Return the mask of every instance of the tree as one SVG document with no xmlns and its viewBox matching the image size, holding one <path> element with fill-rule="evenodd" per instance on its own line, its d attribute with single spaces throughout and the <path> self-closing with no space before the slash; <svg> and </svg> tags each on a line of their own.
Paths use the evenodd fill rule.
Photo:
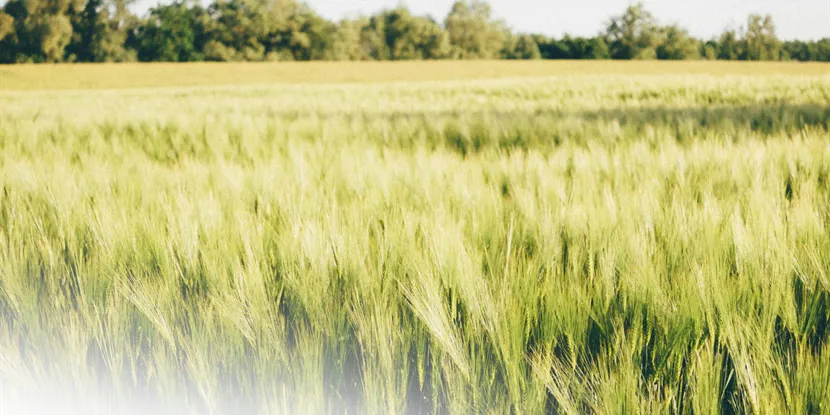
<svg viewBox="0 0 830 415">
<path fill-rule="evenodd" d="M 267 29 L 267 41 L 263 42 L 268 52 L 285 55 L 284 50 L 293 60 L 316 60 L 325 59 L 332 45 L 337 28 L 334 24 L 324 19 L 306 5 L 299 4 L 291 0 L 282 0 L 273 4 L 270 9 L 271 17 L 266 23 Z"/>
<path fill-rule="evenodd" d="M 126 33 L 117 17 L 113 16 L 106 4 L 101 0 L 87 0 L 84 9 L 78 13 L 70 12 L 70 19 L 72 26 L 72 38 L 66 48 L 67 60 L 89 62 L 101 62 L 134 60 L 132 54 L 125 49 Z"/>
<path fill-rule="evenodd" d="M 702 44 L 701 45 L 701 55 L 704 59 L 709 60 L 718 60 L 718 45 L 717 41 L 713 40 L 709 40 Z"/>
<path fill-rule="evenodd" d="M 747 30 L 745 36 L 745 46 L 743 58 L 747 60 L 778 60 L 780 45 L 775 33 L 775 28 L 771 16 L 762 16 L 754 14 L 749 16 Z"/>
<path fill-rule="evenodd" d="M 3 24 L 7 32 L 0 43 L 0 60 L 7 63 L 24 61 L 41 62 L 58 62 L 63 60 L 65 49 L 71 40 L 72 32 L 72 27 L 67 14 L 83 9 L 83 4 L 77 1 L 61 0 L 11 0 L 4 5 L 3 10 Z"/>
<path fill-rule="evenodd" d="M 727 30 L 717 39 L 701 42 L 677 25 L 661 26 L 641 3 L 630 6 L 621 15 L 611 18 L 604 33 L 592 38 L 565 36 L 558 40 L 537 34 L 513 34 L 503 22 L 493 18 L 490 6 L 485 0 L 456 0 L 442 25 L 428 16 L 415 16 L 404 6 L 382 11 L 369 17 L 332 22 L 325 19 L 300 0 L 213 0 L 205 7 L 195 0 L 179 0 L 153 8 L 145 19 L 130 14 L 129 7 L 135 0 L 6 0 L 0 11 L 0 63 L 81 61 L 88 62 L 126 61 L 138 58 L 143 61 L 195 61 L 325 60 L 486 59 L 699 59 L 714 59 L 830 61 L 830 38 L 812 42 L 780 42 L 775 35 L 775 27 L 770 16 L 750 15 L 745 29 Z"/>
<path fill-rule="evenodd" d="M 372 19 L 372 23 L 381 23 L 375 27 L 380 33 L 381 38 L 384 44 L 387 57 L 385 58 L 393 60 L 401 60 L 414 59 L 418 53 L 416 50 L 416 41 L 415 24 L 414 19 L 409 10 L 404 7 L 399 7 L 396 9 L 384 12 Z"/>
<path fill-rule="evenodd" d="M 448 33 L 436 22 L 430 18 L 424 17 L 415 17 L 409 31 L 409 39 L 416 59 L 441 59 L 449 56 L 451 49 Z"/>
<path fill-rule="evenodd" d="M 736 60 L 743 55 L 743 46 L 737 34 L 734 30 L 726 30 L 720 37 L 718 44 L 718 59 L 723 60 Z"/>
<path fill-rule="evenodd" d="M 40 21 L 38 26 L 38 31 L 41 36 L 41 47 L 47 62 L 59 62 L 63 60 L 64 56 L 64 50 L 71 40 L 72 32 L 72 27 L 68 17 L 62 14 L 57 14 L 46 17 Z"/>
<path fill-rule="evenodd" d="M 362 53 L 361 42 L 362 33 L 368 24 L 368 20 L 364 19 L 359 19 L 353 20 L 345 19 L 340 22 L 334 32 L 331 47 L 328 52 L 326 58 L 328 60 L 335 60 L 339 61 L 348 60 L 365 60 L 370 58 Z"/>
<path fill-rule="evenodd" d="M 265 48 L 261 42 L 266 33 L 266 19 L 264 8 L 248 3 L 243 0 L 229 0 L 212 3 L 207 10 L 208 20 L 206 30 L 206 36 L 209 40 L 205 41 L 204 58 L 213 61 L 226 61 L 245 60 L 249 58 L 256 60 L 264 60 Z"/>
<path fill-rule="evenodd" d="M 407 8 L 403 7 L 384 11 L 372 17 L 364 30 L 363 40 L 369 56 L 374 59 L 406 60 L 419 59 L 439 59 L 448 56 L 450 49 L 448 35 L 436 22 L 427 17 L 413 16 Z"/>
<path fill-rule="evenodd" d="M 523 34 L 516 36 L 510 36 L 505 43 L 504 49 L 502 52 L 502 57 L 506 59 L 525 60 L 534 60 L 541 59 L 541 54 L 539 46 L 531 35 Z"/>
<path fill-rule="evenodd" d="M 0 11 L 0 42 L 8 36 L 14 34 L 14 22 L 15 24 L 14 18 L 4 12 Z"/>
<path fill-rule="evenodd" d="M 390 55 L 389 47 L 386 42 L 385 31 L 384 27 L 385 23 L 385 19 L 380 19 L 376 16 L 373 16 L 361 32 L 360 39 L 360 43 L 361 55 L 369 59 L 378 60 L 388 60 Z"/>
<path fill-rule="evenodd" d="M 586 59 L 591 50 L 591 40 L 583 37 L 572 37 L 565 35 L 562 40 L 568 53 L 568 59 Z"/>
<path fill-rule="evenodd" d="M 610 49 L 605 41 L 602 37 L 595 37 L 590 42 L 589 51 L 587 52 L 586 59 L 611 59 Z"/>
<path fill-rule="evenodd" d="M 661 29 L 660 43 L 656 50 L 657 59 L 672 60 L 687 60 L 700 58 L 700 42 L 690 36 L 686 30 L 674 25 L 672 25 Z"/>
<path fill-rule="evenodd" d="M 647 11 L 641 2 L 628 7 L 622 15 L 612 18 L 607 27 L 605 36 L 610 48 L 610 56 L 615 59 L 650 59 L 656 57 L 656 48 L 658 44 L 657 25 L 651 13 Z"/>
<path fill-rule="evenodd" d="M 4 11 L 0 11 L 0 63 L 6 64 L 18 62 L 18 56 L 19 44 L 16 29 L 19 24 L 12 15 L 9 14 Z"/>
<path fill-rule="evenodd" d="M 478 0 L 468 0 L 466 1 L 456 1 L 446 19 L 445 24 L 453 50 L 452 54 L 455 58 L 468 59 L 490 59 L 498 57 L 503 47 L 506 30 L 503 23 L 492 19 L 491 7 L 486 1 Z"/>
<path fill-rule="evenodd" d="M 782 44 L 782 50 L 787 52 L 791 59 L 799 61 L 815 61 L 816 50 L 815 46 L 807 44 L 809 43 L 795 40 L 797 41 L 787 41 Z"/>
<path fill-rule="evenodd" d="M 537 44 L 543 59 L 571 59 L 572 57 L 570 52 L 568 43 L 566 42 L 567 36 L 561 41 L 551 38 L 546 38 L 543 36 L 537 35 L 533 37 Z"/>
<path fill-rule="evenodd" d="M 815 48 L 816 52 L 815 53 L 815 58 L 814 60 L 822 62 L 830 62 L 830 38 L 825 38 L 815 43 L 816 47 Z"/>
<path fill-rule="evenodd" d="M 208 18 L 207 13 L 201 6 L 196 5 L 189 7 L 183 3 L 176 3 L 168 5 L 160 5 L 150 10 L 150 18 L 136 29 L 140 40 L 138 47 L 138 58 L 142 61 L 176 61 L 181 62 L 202 60 L 204 47 L 206 41 L 206 22 Z"/>
</svg>

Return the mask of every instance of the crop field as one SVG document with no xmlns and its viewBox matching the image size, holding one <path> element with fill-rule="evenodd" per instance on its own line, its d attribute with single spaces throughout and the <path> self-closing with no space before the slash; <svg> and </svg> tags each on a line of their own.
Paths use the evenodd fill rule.
<svg viewBox="0 0 830 415">
<path fill-rule="evenodd" d="M 273 84 L 355 84 L 484 80 L 503 78 L 529 78 L 584 75 L 633 75 L 637 76 L 698 75 L 724 76 L 765 75 L 820 76 L 830 73 L 827 63 L 738 62 L 710 61 L 485 61 L 470 62 L 459 61 L 387 61 L 383 62 L 297 62 L 263 63 L 193 63 L 184 65 L 175 63 L 129 64 L 16 65 L 0 65 L 0 90 L 16 90 L 20 91 L 112 89 L 243 85 L 254 86 Z"/>
<path fill-rule="evenodd" d="M 88 74 L 73 66 L 0 67 L 0 414 L 22 408 L 83 413 L 223 414 L 550 413 L 642 414 L 791 413 L 830 414 L 830 65 L 685 64 L 635 63 L 468 63 L 430 67 L 426 63 L 398 64 L 400 76 L 381 71 L 381 64 L 346 64 L 330 84 L 319 80 L 337 66 L 266 66 L 209 66 L 123 66 L 138 79 L 118 78 L 119 65 L 103 66 Z"/>
</svg>

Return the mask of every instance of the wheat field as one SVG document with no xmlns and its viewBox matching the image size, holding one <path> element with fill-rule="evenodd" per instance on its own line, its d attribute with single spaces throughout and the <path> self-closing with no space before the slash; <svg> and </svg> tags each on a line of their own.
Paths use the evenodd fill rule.
<svg viewBox="0 0 830 415">
<path fill-rule="evenodd" d="M 519 73 L 485 68 L 463 80 L 448 67 L 424 74 L 419 62 L 402 73 L 420 73 L 411 81 L 382 74 L 380 83 L 354 63 L 330 83 L 264 77 L 246 84 L 216 74 L 192 82 L 116 80 L 117 66 L 100 67 L 111 76 L 74 76 L 75 66 L 0 69 L 0 408 L 87 413 L 252 414 L 379 413 L 628 413 L 830 413 L 830 77 L 824 65 L 780 65 L 753 72 L 740 65 L 714 64 L 711 74 L 698 63 L 630 71 L 602 62 L 585 71 L 552 66 Z M 36 83 L 29 70 L 56 74 Z M 181 65 L 179 75 L 201 66 Z"/>
<path fill-rule="evenodd" d="M 827 63 L 710 61 L 595 61 L 587 60 L 565 61 L 497 61 L 396 61 L 348 62 L 212 63 L 208 62 L 183 64 L 175 63 L 41 65 L 37 64 L 0 65 L 0 91 L 88 90 L 214 86 L 258 86 L 278 84 L 354 84 L 427 82 L 595 75 L 657 76 L 680 75 L 741 76 L 787 75 L 794 76 L 821 76 L 830 73 Z"/>
</svg>

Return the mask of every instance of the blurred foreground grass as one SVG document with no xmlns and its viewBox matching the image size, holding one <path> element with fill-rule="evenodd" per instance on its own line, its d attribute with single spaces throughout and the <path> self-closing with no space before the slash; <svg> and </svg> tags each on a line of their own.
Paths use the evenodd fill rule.
<svg viewBox="0 0 830 415">
<path fill-rule="evenodd" d="M 0 96 L 0 368 L 5 405 L 49 399 L 93 410 L 191 413 L 828 413 L 830 397 L 830 77 L 813 75 L 719 76 L 706 75 L 596 76 L 466 81 L 423 84 L 213 87 L 121 91 L 5 92 Z M 95 84 L 45 80 L 36 87 L 113 87 L 105 78 Z M 132 86 L 161 86 L 170 81 L 150 76 Z"/>
</svg>

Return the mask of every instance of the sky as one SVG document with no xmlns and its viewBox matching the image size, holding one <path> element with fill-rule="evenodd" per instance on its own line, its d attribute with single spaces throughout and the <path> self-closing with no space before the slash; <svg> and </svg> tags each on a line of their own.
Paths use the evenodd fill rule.
<svg viewBox="0 0 830 415">
<path fill-rule="evenodd" d="M 737 28 L 745 24 L 748 15 L 752 13 L 771 14 L 776 25 L 778 37 L 784 40 L 800 39 L 811 40 L 830 37 L 830 0 L 644 0 L 645 7 L 663 24 L 676 23 L 689 30 L 692 35 L 702 38 L 717 37 L 726 27 Z M 490 0 L 495 17 L 504 20 L 516 32 L 538 33 L 559 37 L 567 33 L 573 36 L 592 36 L 601 31 L 610 16 L 620 14 L 633 0 Z M 416 14 L 432 16 L 442 22 L 454 0 L 305 0 L 311 7 L 326 18 L 337 20 L 341 18 L 368 15 L 383 9 L 405 4 Z M 139 0 L 138 11 L 143 12 L 158 0 Z"/>
</svg>

